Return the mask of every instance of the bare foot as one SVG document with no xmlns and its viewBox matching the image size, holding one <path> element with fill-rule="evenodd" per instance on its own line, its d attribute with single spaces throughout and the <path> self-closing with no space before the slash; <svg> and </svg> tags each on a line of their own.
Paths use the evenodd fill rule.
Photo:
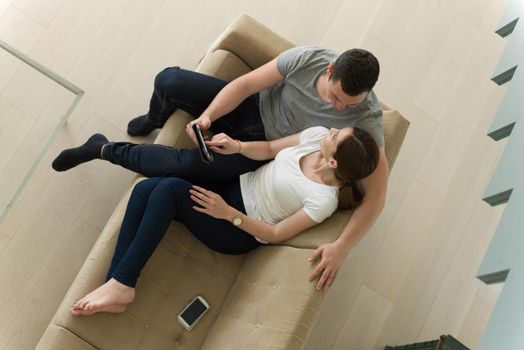
<svg viewBox="0 0 524 350">
<path fill-rule="evenodd" d="M 110 280 L 77 302 L 70 310 L 71 314 L 75 316 L 87 316 L 98 312 L 121 313 L 127 309 L 127 305 L 133 301 L 135 297 L 135 289 L 119 282 L 114 279 L 110 279 Z"/>
</svg>

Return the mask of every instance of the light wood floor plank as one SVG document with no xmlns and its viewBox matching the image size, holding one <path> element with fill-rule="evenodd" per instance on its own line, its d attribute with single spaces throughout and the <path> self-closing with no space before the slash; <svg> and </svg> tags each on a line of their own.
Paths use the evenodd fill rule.
<svg viewBox="0 0 524 350">
<path fill-rule="evenodd" d="M 0 49 L 0 92 L 4 91 L 5 87 L 7 86 L 22 64 L 21 61 L 3 49 Z"/>
<path fill-rule="evenodd" d="M 4 13 L 0 19 L 0 38 L 21 52 L 27 54 L 35 44 L 43 32 L 43 27 L 13 7 L 11 5 Z"/>
<path fill-rule="evenodd" d="M 323 47 L 327 47 L 342 52 L 350 48 L 358 47 L 362 41 L 367 29 L 370 25 L 376 12 L 381 4 L 382 0 L 365 1 L 359 0 L 352 0 L 354 1 L 345 0 L 340 7 L 335 18 L 333 19 L 331 24 L 325 32 L 319 45 Z"/>
<path fill-rule="evenodd" d="M 482 295 L 482 291 L 480 290 L 490 288 L 481 283 L 479 286 L 479 290 L 474 299 L 467 315 L 458 334 L 459 339 L 472 349 L 476 349 L 489 320 L 489 316 L 491 313 L 494 306 L 494 300 L 485 299 Z"/>
<path fill-rule="evenodd" d="M 401 288 L 412 263 L 435 223 L 439 209 L 444 204 L 441 196 L 417 181 L 413 181 L 394 221 L 391 225 L 384 242 L 374 262 L 365 284 L 375 292 L 390 300 L 395 300 L 398 293 Z M 418 200 L 424 198 L 423 202 Z"/>
<path fill-rule="evenodd" d="M 442 41 L 430 63 L 431 69 L 426 72 L 414 97 L 413 103 L 418 107 L 430 115 L 435 116 L 439 121 L 442 116 L 441 112 L 448 102 L 452 95 L 453 90 L 459 80 L 462 79 L 462 73 L 469 63 L 472 58 L 472 52 L 479 38 L 479 30 L 468 21 L 464 19 L 459 15 L 455 13 L 449 23 Z"/>
<path fill-rule="evenodd" d="M 440 101 L 443 106 L 440 118 L 442 122 L 430 144 L 427 154 L 420 166 L 417 177 L 433 189 L 439 193 L 445 193 L 453 176 L 454 172 L 449 170 L 455 169 L 464 156 L 463 153 L 479 122 L 484 114 L 484 103 L 479 103 L 484 97 L 490 94 L 495 84 L 490 80 L 491 74 L 504 48 L 503 41 L 499 40 L 494 36 L 482 35 L 475 46 L 469 59 L 462 58 L 467 64 L 463 69 L 454 71 L 460 75 L 460 79 L 453 88 L 449 88 L 451 93 L 449 99 Z M 438 99 L 436 95 L 428 99 Z M 499 101 L 494 101 L 497 106 Z"/>
<path fill-rule="evenodd" d="M 392 303 L 365 286 L 363 286 L 354 306 L 351 311 L 341 331 L 333 348 L 334 350 L 353 349 L 372 349 L 378 334 L 382 328 L 392 308 Z"/>
<path fill-rule="evenodd" d="M 44 3 L 38 0 L 15 0 L 12 2 L 12 6 L 21 12 L 29 18 L 30 18 L 40 25 L 45 28 L 49 26 L 53 21 L 59 11 L 64 4 L 65 0 L 49 0 Z"/>
<path fill-rule="evenodd" d="M 482 282 L 475 278 L 476 272 L 503 213 L 499 208 L 493 208 L 484 202 L 479 202 L 470 222 L 468 229 L 464 233 L 461 243 L 445 279 L 440 287 L 440 292 L 433 305 L 427 321 L 419 339 L 431 339 L 447 333 L 458 335 L 479 287 Z"/>
<path fill-rule="evenodd" d="M 38 277 L 30 295 L 20 307 L 16 316 L 4 335 L 0 340 L 0 349 L 33 349 L 39 341 L 41 335 L 45 330 L 50 320 L 49 315 L 53 315 L 60 304 L 65 294 L 99 235 L 100 231 L 78 219 L 67 228 L 70 234 L 75 235 L 75 239 L 66 239 L 62 241 L 41 273 Z"/>
<path fill-rule="evenodd" d="M 20 308 L 30 296 L 44 268 L 49 262 L 57 248 L 64 240 L 68 240 L 76 234 L 69 229 L 75 221 L 81 208 L 88 199 L 93 184 L 97 182 L 99 178 L 95 172 L 86 167 L 81 171 L 69 174 L 67 178 L 54 177 L 49 183 L 42 194 L 38 202 L 34 202 L 26 214 L 30 217 L 36 217 L 40 220 L 29 220 L 24 223 L 0 258 L 0 280 L 12 282 L 3 287 L 0 296 L 0 340 L 4 335 L 18 313 Z"/>
</svg>

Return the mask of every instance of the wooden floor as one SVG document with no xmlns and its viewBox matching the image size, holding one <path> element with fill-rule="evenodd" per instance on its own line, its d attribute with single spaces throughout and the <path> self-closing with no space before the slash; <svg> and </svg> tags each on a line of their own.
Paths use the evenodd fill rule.
<svg viewBox="0 0 524 350">
<path fill-rule="evenodd" d="M 98 161 L 86 164 L 66 173 L 54 173 L 49 164 L 61 149 L 82 143 L 91 133 L 102 132 L 115 141 L 129 139 L 125 131 L 129 118 L 146 112 L 155 74 L 166 66 L 178 65 L 192 70 L 207 48 L 232 19 L 241 14 L 249 14 L 297 44 L 318 45 L 341 51 L 353 47 L 363 47 L 374 52 L 381 62 L 381 76 L 375 91 L 383 102 L 401 111 L 412 123 L 391 177 L 386 208 L 369 234 L 353 250 L 329 295 L 308 341 L 307 349 L 382 349 L 384 345 L 434 339 L 441 334 L 451 334 L 475 349 L 498 295 L 474 277 L 503 209 L 490 207 L 480 200 L 503 146 L 484 136 L 505 91 L 489 80 L 506 42 L 494 33 L 507 1 L 495 0 L 265 0 L 186 1 L 154 0 L 0 0 L 0 38 L 80 87 L 87 92 L 0 227 L 0 349 L 33 349 L 123 192 L 127 190 L 135 174 Z M 20 81 L 21 66 L 0 54 L 0 98 L 4 98 L 10 83 Z M 29 81 L 16 99 L 21 104 L 11 106 L 22 113 L 28 104 L 24 94 L 30 94 L 32 85 Z M 67 97 L 56 91 L 47 91 L 45 104 L 58 104 Z M 9 130 L 10 120 L 1 114 L 0 129 Z M 151 142 L 154 136 L 134 142 Z"/>
</svg>

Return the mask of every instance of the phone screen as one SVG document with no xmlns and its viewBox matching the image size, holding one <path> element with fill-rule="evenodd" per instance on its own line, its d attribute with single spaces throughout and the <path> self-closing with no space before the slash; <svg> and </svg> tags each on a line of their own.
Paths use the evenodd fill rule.
<svg viewBox="0 0 524 350">
<path fill-rule="evenodd" d="M 207 307 L 197 298 L 184 310 L 180 316 L 184 319 L 187 324 L 191 326 L 200 316 L 201 314 L 207 310 Z"/>
<path fill-rule="evenodd" d="M 201 157 L 204 162 L 209 162 L 213 161 L 213 157 L 209 152 L 205 143 L 203 135 L 198 124 L 193 124 L 192 127 L 198 142 Z"/>
</svg>

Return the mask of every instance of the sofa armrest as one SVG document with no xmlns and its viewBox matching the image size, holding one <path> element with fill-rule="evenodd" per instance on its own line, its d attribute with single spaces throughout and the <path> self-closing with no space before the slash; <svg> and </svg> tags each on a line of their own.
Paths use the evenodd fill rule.
<svg viewBox="0 0 524 350">
<path fill-rule="evenodd" d="M 252 18 L 246 15 L 242 15 L 233 21 L 211 46 L 206 55 L 207 55 L 218 49 L 226 50 L 232 52 L 248 65 L 251 69 L 255 69 L 268 62 L 284 51 L 295 46 L 294 44 L 280 36 Z"/>
<path fill-rule="evenodd" d="M 35 350 L 69 350 L 73 349 L 78 350 L 95 350 L 97 349 L 67 329 L 50 323 L 43 336 L 40 340 Z"/>
</svg>

